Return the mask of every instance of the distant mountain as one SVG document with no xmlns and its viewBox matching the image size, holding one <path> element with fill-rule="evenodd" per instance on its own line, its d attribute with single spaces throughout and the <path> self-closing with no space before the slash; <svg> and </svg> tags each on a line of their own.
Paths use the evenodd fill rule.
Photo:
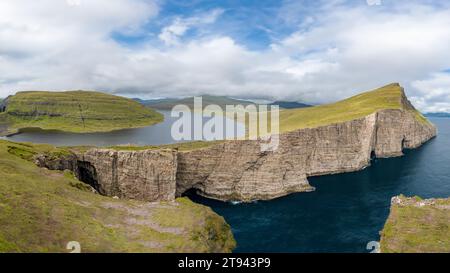
<svg viewBox="0 0 450 273">
<path fill-rule="evenodd" d="M 194 99 L 192 96 L 187 98 L 175 99 L 164 99 L 148 100 L 134 99 L 137 101 L 145 105 L 154 109 L 165 110 L 170 110 L 176 105 L 182 104 L 186 105 L 190 108 L 194 108 Z M 215 96 L 206 95 L 202 96 L 202 105 L 204 106 L 212 104 L 218 105 L 224 108 L 227 105 L 236 105 L 240 104 L 245 106 L 250 104 L 254 104 L 253 102 L 242 100 L 233 99 L 228 97 L 222 96 Z"/>
<path fill-rule="evenodd" d="M 149 107 L 160 110 L 168 110 L 172 109 L 175 105 L 182 104 L 186 105 L 192 109 L 194 105 L 194 100 L 193 97 L 178 99 L 166 99 L 144 100 L 137 98 L 133 99 Z M 241 105 L 245 106 L 253 104 L 257 104 L 251 101 L 235 99 L 224 96 L 216 96 L 204 95 L 202 98 L 203 107 L 204 106 L 212 104 L 218 105 L 223 108 L 227 105 Z M 286 109 L 301 108 L 308 107 L 311 105 L 308 105 L 296 102 L 281 101 L 277 101 L 269 104 L 270 105 L 279 105 L 281 108 Z"/>
<path fill-rule="evenodd" d="M 450 117 L 450 113 L 442 112 L 436 112 L 434 113 L 426 113 L 425 116 L 428 117 Z"/>
<path fill-rule="evenodd" d="M 271 105 L 277 105 L 281 108 L 285 109 L 289 109 L 302 108 L 311 107 L 311 105 L 306 104 L 302 103 L 286 101 L 276 101 L 270 104 Z"/>
</svg>

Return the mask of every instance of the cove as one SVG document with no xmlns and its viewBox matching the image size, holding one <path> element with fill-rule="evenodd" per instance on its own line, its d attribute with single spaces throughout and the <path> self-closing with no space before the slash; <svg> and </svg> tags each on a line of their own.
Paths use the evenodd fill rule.
<svg viewBox="0 0 450 273">
<path fill-rule="evenodd" d="M 438 136 L 418 149 L 407 151 L 404 157 L 374 160 L 371 167 L 358 172 L 309 178 L 311 185 L 317 188 L 315 192 L 294 194 L 278 199 L 247 204 L 235 204 L 206 199 L 191 192 L 187 195 L 196 202 L 209 206 L 230 224 L 237 242 L 236 252 L 369 252 L 366 247 L 370 241 L 380 241 L 379 233 L 382 229 L 389 213 L 391 197 L 401 194 L 411 196 L 416 195 L 426 198 L 445 198 L 450 196 L 450 169 L 448 165 L 450 161 L 450 118 L 432 118 L 431 120 L 438 128 Z"/>
</svg>

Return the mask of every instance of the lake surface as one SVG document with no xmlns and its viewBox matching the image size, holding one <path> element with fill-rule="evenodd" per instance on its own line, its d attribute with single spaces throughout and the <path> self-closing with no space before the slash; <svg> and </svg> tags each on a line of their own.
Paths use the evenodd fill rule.
<svg viewBox="0 0 450 273">
<path fill-rule="evenodd" d="M 237 242 L 236 252 L 369 252 L 366 248 L 368 242 L 380 240 L 379 232 L 383 227 L 389 213 L 391 197 L 401 194 L 409 196 L 417 195 L 425 198 L 450 196 L 450 118 L 432 118 L 431 121 L 439 127 L 438 137 L 416 150 L 408 151 L 404 157 L 376 160 L 372 166 L 360 172 L 310 178 L 310 183 L 317 188 L 315 192 L 294 194 L 279 199 L 248 204 L 233 204 L 210 200 L 191 194 L 190 197 L 195 201 L 210 206 L 230 224 Z"/>
<path fill-rule="evenodd" d="M 184 140 L 175 140 L 172 136 L 171 131 L 172 125 L 179 119 L 176 117 L 171 117 L 171 111 L 160 111 L 164 116 L 164 121 L 155 125 L 141 128 L 119 130 L 111 132 L 101 133 L 88 133 L 82 134 L 51 131 L 46 131 L 38 129 L 31 129 L 19 134 L 8 137 L 0 138 L 12 141 L 21 142 L 45 143 L 59 146 L 78 146 L 82 145 L 95 146 L 110 146 L 127 144 L 140 145 L 160 145 L 181 142 Z M 245 136 L 245 130 L 244 126 L 224 117 L 223 120 L 223 131 L 226 136 Z M 204 124 L 212 118 L 204 118 L 199 114 L 193 114 L 191 121 L 191 131 L 193 131 L 194 125 L 194 119 L 198 118 L 202 119 Z"/>
</svg>

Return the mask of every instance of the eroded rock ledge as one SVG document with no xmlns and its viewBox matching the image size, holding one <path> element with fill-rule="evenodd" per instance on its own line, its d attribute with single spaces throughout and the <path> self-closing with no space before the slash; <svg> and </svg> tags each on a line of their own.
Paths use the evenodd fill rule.
<svg viewBox="0 0 450 273">
<path fill-rule="evenodd" d="M 91 181 L 100 193 L 108 195 L 149 201 L 172 200 L 190 189 L 197 189 L 200 194 L 210 198 L 228 201 L 233 200 L 244 201 L 273 199 L 295 192 L 306 192 L 315 190 L 309 185 L 307 177 L 356 171 L 366 168 L 374 157 L 383 158 L 399 156 L 403 155 L 403 150 L 416 148 L 436 136 L 436 127 L 425 120 L 418 119 L 414 108 L 403 94 L 402 100 L 403 108 L 381 110 L 359 119 L 320 127 L 301 129 L 281 134 L 279 148 L 272 152 L 261 152 L 259 141 L 230 141 L 191 151 L 179 151 L 175 149 L 156 149 L 140 151 L 120 151 L 104 149 L 94 149 L 57 159 L 39 156 L 36 161 L 39 166 L 51 169 L 70 169 L 83 181 Z"/>
</svg>

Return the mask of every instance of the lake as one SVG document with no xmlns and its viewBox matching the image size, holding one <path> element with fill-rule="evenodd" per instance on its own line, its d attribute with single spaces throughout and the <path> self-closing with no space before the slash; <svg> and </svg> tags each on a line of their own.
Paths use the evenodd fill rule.
<svg viewBox="0 0 450 273">
<path fill-rule="evenodd" d="M 40 130 L 41 129 L 28 129 L 21 133 L 7 137 L 0 138 L 12 141 L 21 142 L 27 142 L 51 144 L 58 146 L 78 146 L 82 145 L 93 146 L 109 146 L 129 144 L 138 145 L 160 145 L 181 142 L 183 140 L 176 140 L 172 137 L 171 130 L 173 123 L 179 119 L 171 116 L 171 111 L 160 111 L 164 116 L 164 121 L 155 125 L 141 128 L 118 130 L 112 132 L 100 133 L 86 133 L 82 134 Z M 223 117 L 223 130 L 226 136 L 245 136 L 245 128 L 243 125 Z M 191 125 L 192 132 L 194 127 L 194 119 L 198 118 L 203 119 L 204 124 L 212 118 L 204 118 L 199 114 L 193 114 L 191 121 Z"/>
</svg>

